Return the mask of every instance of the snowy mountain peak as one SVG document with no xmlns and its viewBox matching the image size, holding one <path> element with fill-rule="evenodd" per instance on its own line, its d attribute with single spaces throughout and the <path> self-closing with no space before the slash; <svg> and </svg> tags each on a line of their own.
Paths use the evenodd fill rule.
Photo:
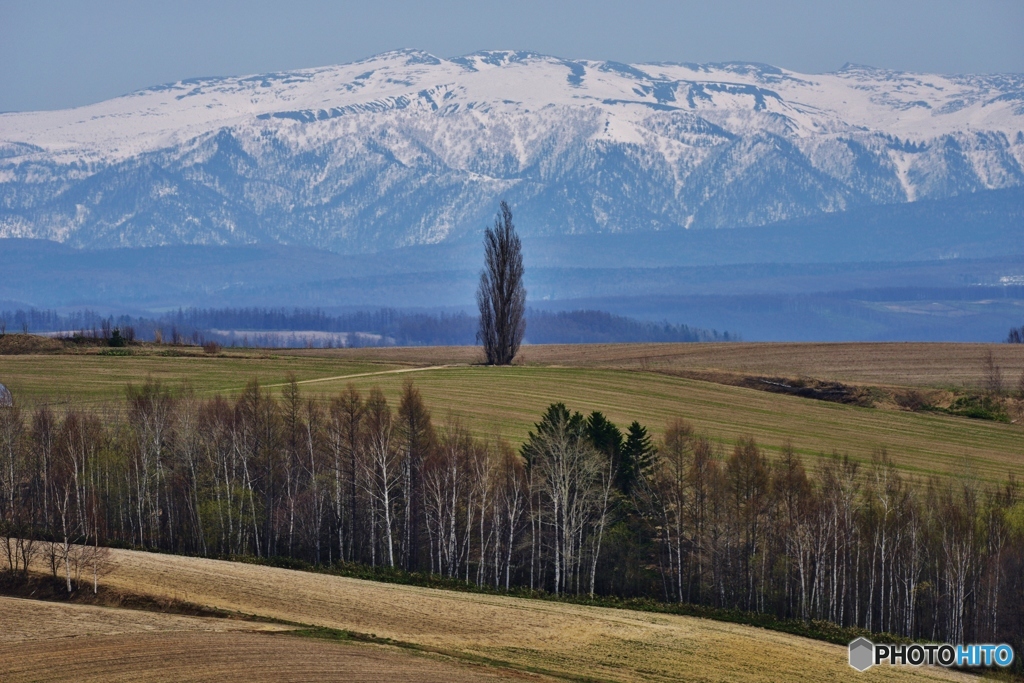
<svg viewBox="0 0 1024 683">
<path fill-rule="evenodd" d="M 0 236 L 44 236 L 78 244 L 278 241 L 355 250 L 441 240 L 473 230 L 498 196 L 516 197 L 535 213 L 534 229 L 543 232 L 618 231 L 759 224 L 810 213 L 1024 184 L 1024 75 L 950 76 L 906 73 L 849 64 L 831 74 L 803 74 L 768 65 L 737 62 L 709 64 L 635 63 L 564 59 L 525 51 L 496 50 L 443 59 L 419 50 L 397 50 L 345 65 L 236 77 L 187 79 L 71 110 L 0 114 Z"/>
</svg>

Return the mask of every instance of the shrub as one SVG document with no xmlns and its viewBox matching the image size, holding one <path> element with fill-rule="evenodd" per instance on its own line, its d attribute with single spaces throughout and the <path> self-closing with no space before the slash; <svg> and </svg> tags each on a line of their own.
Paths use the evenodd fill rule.
<svg viewBox="0 0 1024 683">
<path fill-rule="evenodd" d="M 212 355 L 219 353 L 221 349 L 221 346 L 218 342 L 210 340 L 203 343 L 202 347 L 205 353 Z"/>
<path fill-rule="evenodd" d="M 947 413 L 977 419 L 983 419 L 1009 423 L 1009 417 L 1002 402 L 990 396 L 972 394 L 958 398 L 947 409 Z"/>
<path fill-rule="evenodd" d="M 904 392 L 896 394 L 895 399 L 896 404 L 904 409 L 916 412 L 930 408 L 927 402 L 920 392 L 913 390 L 909 390 Z"/>
</svg>

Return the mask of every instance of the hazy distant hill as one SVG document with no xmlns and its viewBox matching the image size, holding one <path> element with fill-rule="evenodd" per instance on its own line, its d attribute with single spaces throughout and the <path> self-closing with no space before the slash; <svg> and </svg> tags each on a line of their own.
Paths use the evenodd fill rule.
<svg viewBox="0 0 1024 683">
<path fill-rule="evenodd" d="M 531 305 L 543 310 L 604 310 L 628 317 L 734 332 L 749 340 L 891 339 L 997 341 L 1024 319 L 1024 189 L 1008 189 L 892 206 L 869 207 L 752 228 L 601 235 L 525 236 L 526 283 Z M 112 313 L 156 313 L 180 307 L 317 307 L 339 313 L 385 307 L 439 311 L 471 311 L 483 252 L 479 239 L 463 239 L 354 256 L 283 245 L 214 246 L 186 245 L 161 247 L 81 250 L 47 240 L 0 240 L 0 311 L 34 307 L 70 310 L 89 308 Z"/>
</svg>

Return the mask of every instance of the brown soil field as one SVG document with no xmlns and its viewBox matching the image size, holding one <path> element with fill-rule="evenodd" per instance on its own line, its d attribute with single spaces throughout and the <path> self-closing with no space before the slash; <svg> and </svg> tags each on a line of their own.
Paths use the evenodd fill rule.
<svg viewBox="0 0 1024 683">
<path fill-rule="evenodd" d="M 0 644 L 5 644 L 45 639 L 93 636 L 105 636 L 172 631 L 220 632 L 235 631 L 278 631 L 292 627 L 268 623 L 260 623 L 231 619 L 188 616 L 60 602 L 52 602 L 0 596 Z"/>
<path fill-rule="evenodd" d="M 421 655 L 389 647 L 360 643 L 340 643 L 288 635 L 294 627 L 232 619 L 192 617 L 143 611 L 0 597 L 0 679 L 6 683 L 26 681 L 291 681 L 386 681 L 465 682 L 484 680 L 509 680 L 518 676 L 499 670 L 468 665 L 437 656 Z"/>
<path fill-rule="evenodd" d="M 804 377 L 839 382 L 882 386 L 979 388 L 986 380 L 985 360 L 990 351 L 1002 371 L 1008 388 L 1016 384 L 1024 371 L 1024 345 L 957 343 L 773 343 L 731 342 L 725 343 L 604 344 L 523 345 L 515 364 L 588 368 L 635 369 L 674 373 L 721 373 L 756 376 Z M 190 368 L 204 375 L 207 369 L 264 374 L 276 380 L 286 372 L 294 372 L 300 380 L 322 373 L 325 365 L 340 364 L 344 372 L 438 365 L 471 365 L 483 363 L 480 347 L 397 347 L 342 349 L 225 349 L 216 357 L 223 362 L 216 363 L 199 348 L 144 345 L 131 348 L 132 358 L 108 359 L 101 348 L 70 347 L 50 338 L 8 334 L 0 339 L 0 355 L 9 354 L 0 366 L 18 367 L 17 355 L 48 355 L 47 368 L 62 364 L 52 356 L 65 356 L 100 366 L 132 366 L 132 375 L 141 379 L 147 373 L 161 374 L 176 363 L 168 358 L 197 363 Z"/>
<path fill-rule="evenodd" d="M 572 605 L 500 596 L 470 594 L 380 583 L 229 562 L 127 551 L 114 551 L 115 568 L 105 582 L 117 590 L 164 598 L 187 596 L 188 601 L 210 607 L 374 635 L 462 657 L 485 659 L 512 669 L 550 674 L 556 677 L 614 681 L 830 681 L 854 679 L 844 647 L 751 627 L 689 617 Z M 856 680 L 972 680 L 961 674 L 929 667 L 919 669 L 878 667 Z"/>
<path fill-rule="evenodd" d="M 321 683 L 325 681 L 364 682 L 467 683 L 490 680 L 513 680 L 520 677 L 488 669 L 404 652 L 395 648 L 361 644 L 341 644 L 311 639 L 249 632 L 169 632 L 35 641 L 14 645 L 0 644 L 0 669 L 4 683 L 39 681 L 124 681 L 174 683 L 238 681 L 297 682 Z"/>
</svg>

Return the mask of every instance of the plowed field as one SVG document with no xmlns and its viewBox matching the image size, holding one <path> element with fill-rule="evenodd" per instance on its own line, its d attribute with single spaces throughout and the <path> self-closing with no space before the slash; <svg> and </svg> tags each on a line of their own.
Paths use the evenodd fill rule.
<svg viewBox="0 0 1024 683">
<path fill-rule="evenodd" d="M 845 648 L 762 629 L 695 618 L 426 589 L 227 562 L 127 551 L 115 551 L 116 570 L 106 579 L 117 590 L 167 598 L 187 596 L 192 603 L 308 624 L 336 628 L 384 637 L 462 657 L 475 658 L 522 671 L 544 672 L 559 677 L 619 681 L 799 681 L 806 683 L 853 679 Z M 958 674 L 929 667 L 892 669 L 876 668 L 860 680 L 971 680 Z M 275 642 L 294 640 L 287 636 L 252 636 Z"/>
<path fill-rule="evenodd" d="M 186 617 L 168 614 L 0 597 L 0 679 L 5 683 L 28 681 L 147 681 L 158 682 L 229 681 L 347 682 L 392 681 L 459 683 L 482 680 L 510 680 L 509 673 L 387 647 L 358 643 L 339 643 L 288 635 L 291 627 L 229 619 Z"/>
</svg>

